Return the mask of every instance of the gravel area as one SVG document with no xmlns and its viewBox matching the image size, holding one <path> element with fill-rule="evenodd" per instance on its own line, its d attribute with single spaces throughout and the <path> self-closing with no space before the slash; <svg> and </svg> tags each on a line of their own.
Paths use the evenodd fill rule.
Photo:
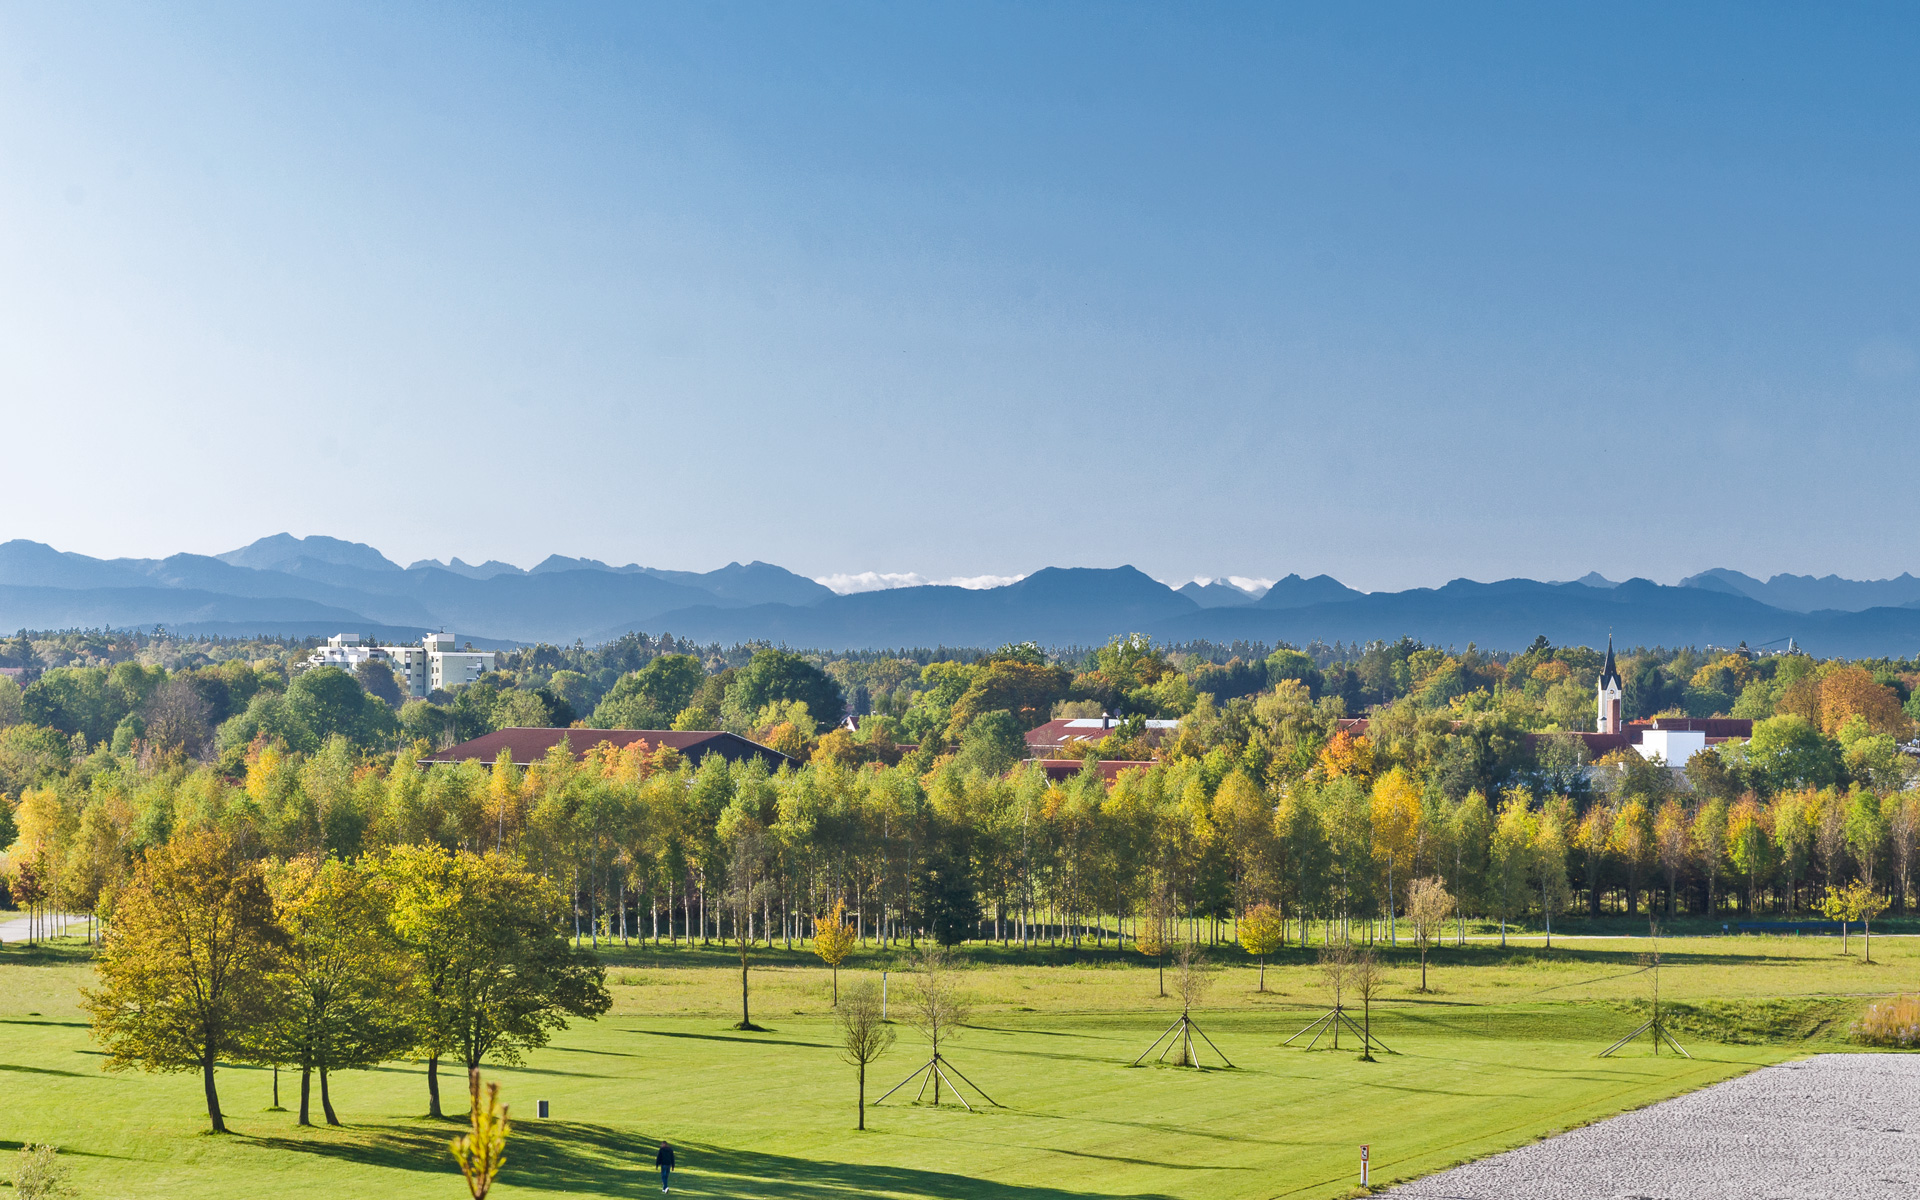
<svg viewBox="0 0 1920 1200">
<path fill-rule="evenodd" d="M 1920 1195 L 1920 1054 L 1832 1054 L 1766 1068 L 1718 1085 L 1382 1192 L 1399 1200 L 1714 1200 L 1863 1200 Z"/>
</svg>

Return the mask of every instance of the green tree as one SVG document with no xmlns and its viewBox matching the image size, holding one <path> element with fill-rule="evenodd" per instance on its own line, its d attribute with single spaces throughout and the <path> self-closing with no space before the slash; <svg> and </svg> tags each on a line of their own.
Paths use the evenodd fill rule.
<svg viewBox="0 0 1920 1200">
<path fill-rule="evenodd" d="M 1770 792 L 1802 787 L 1822 788 L 1838 783 L 1843 767 L 1838 745 L 1802 716 L 1785 714 L 1756 722 L 1751 739 L 1744 748 L 1745 761 L 1758 773 Z"/>
<path fill-rule="evenodd" d="M 593 727 L 609 729 L 666 729 L 675 717 L 691 705 L 707 675 L 699 660 L 689 655 L 661 655 L 640 670 L 623 675 L 600 701 L 588 721 Z"/>
<path fill-rule="evenodd" d="M 498 853 L 447 852 L 427 845 L 396 848 L 384 866 L 392 893 L 393 926 L 406 951 L 416 986 L 409 1021 L 416 1032 L 416 1050 L 427 1059 L 431 1115 L 441 1115 L 437 1068 L 440 1056 L 454 1056 L 472 1073 L 489 1055 L 506 1064 L 517 1064 L 526 1050 L 542 1046 L 572 1016 L 593 1018 L 611 1007 L 603 969 L 591 953 L 573 949 L 556 917 L 567 905 L 548 882 L 525 870 L 515 858 Z"/>
<path fill-rule="evenodd" d="M 92 1018 L 94 1036 L 107 1047 L 106 1069 L 169 1072 L 201 1071 L 211 1130 L 226 1133 L 215 1081 L 217 1060 L 247 1057 L 273 1015 L 274 979 L 288 940 L 275 920 L 271 898 L 258 864 L 241 858 L 232 842 L 209 828 L 152 848 L 117 901 L 97 969 L 100 987 L 83 991 L 83 1005 Z"/>
<path fill-rule="evenodd" d="M 271 1062 L 296 1064 L 302 1069 L 298 1124 L 310 1125 L 311 1079 L 318 1072 L 322 1107 L 328 1125 L 340 1125 L 330 1099 L 331 1071 L 371 1067 L 405 1052 L 413 1043 L 405 1018 L 411 981 L 390 926 L 386 893 L 374 871 L 336 859 L 307 855 L 285 862 L 270 877 L 279 917 L 291 940 L 280 971 L 278 1013 L 256 1053 Z"/>
<path fill-rule="evenodd" d="M 771 704 L 796 701 L 804 704 L 816 720 L 827 726 L 837 723 L 845 712 L 845 694 L 834 679 L 799 655 L 784 650 L 764 649 L 755 653 L 749 663 L 737 673 L 727 690 L 722 713 L 738 723 L 745 724 Z"/>
</svg>

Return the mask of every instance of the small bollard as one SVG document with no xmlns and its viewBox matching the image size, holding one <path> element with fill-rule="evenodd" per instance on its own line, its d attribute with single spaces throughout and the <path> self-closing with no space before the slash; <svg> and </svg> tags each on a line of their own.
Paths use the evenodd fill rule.
<svg viewBox="0 0 1920 1200">
<path fill-rule="evenodd" d="M 547 1119 L 550 1115 L 549 1100 L 542 1099 L 537 1102 L 537 1114 L 540 1119 Z"/>
<path fill-rule="evenodd" d="M 1369 1156 L 1370 1146 L 1363 1143 L 1360 1147 L 1360 1186 L 1365 1187 L 1369 1186 L 1368 1182 L 1369 1170 Z M 543 1116 L 544 1114 L 544 1101 L 543 1103 Z"/>
</svg>

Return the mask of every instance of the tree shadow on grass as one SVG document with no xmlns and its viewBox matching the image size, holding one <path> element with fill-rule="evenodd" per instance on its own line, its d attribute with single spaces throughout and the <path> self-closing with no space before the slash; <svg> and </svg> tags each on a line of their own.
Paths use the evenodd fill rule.
<svg viewBox="0 0 1920 1200">
<path fill-rule="evenodd" d="M 93 1076 L 77 1072 L 58 1069 L 34 1067 L 21 1065 L 0 1063 L 0 1072 L 11 1072 L 42 1075 L 62 1076 L 76 1078 L 93 1078 Z"/>
<path fill-rule="evenodd" d="M 1093 1194 L 1056 1187 L 1004 1184 L 951 1173 L 798 1158 L 695 1143 L 675 1142 L 681 1166 L 674 1176 L 675 1190 L 690 1195 L 736 1196 L 743 1193 L 786 1200 L 829 1200 L 887 1194 L 931 1200 L 1085 1200 Z M 515 1126 L 500 1181 L 515 1187 L 635 1198 L 654 1194 L 659 1186 L 652 1162 L 658 1137 L 584 1123 L 546 1121 Z M 367 1166 L 457 1176 L 444 1131 L 387 1123 L 353 1129 L 354 1139 L 258 1137 L 248 1140 L 261 1148 L 317 1155 Z M 1172 1200 L 1161 1193 L 1136 1193 L 1131 1200 Z"/>
<path fill-rule="evenodd" d="M 631 1029 L 627 1032 L 643 1035 L 670 1038 L 736 1042 L 754 1045 L 783 1045 L 813 1048 L 834 1049 L 831 1044 L 772 1038 L 747 1036 L 740 1034 L 719 1034 L 649 1029 Z"/>
</svg>

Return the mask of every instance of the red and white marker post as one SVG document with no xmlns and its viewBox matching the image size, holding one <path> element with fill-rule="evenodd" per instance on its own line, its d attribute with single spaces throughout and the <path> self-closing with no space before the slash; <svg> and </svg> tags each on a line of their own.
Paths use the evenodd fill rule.
<svg viewBox="0 0 1920 1200">
<path fill-rule="evenodd" d="M 1363 1143 L 1360 1147 L 1360 1186 L 1368 1187 L 1369 1163 L 1369 1156 L 1370 1146 Z"/>
</svg>

